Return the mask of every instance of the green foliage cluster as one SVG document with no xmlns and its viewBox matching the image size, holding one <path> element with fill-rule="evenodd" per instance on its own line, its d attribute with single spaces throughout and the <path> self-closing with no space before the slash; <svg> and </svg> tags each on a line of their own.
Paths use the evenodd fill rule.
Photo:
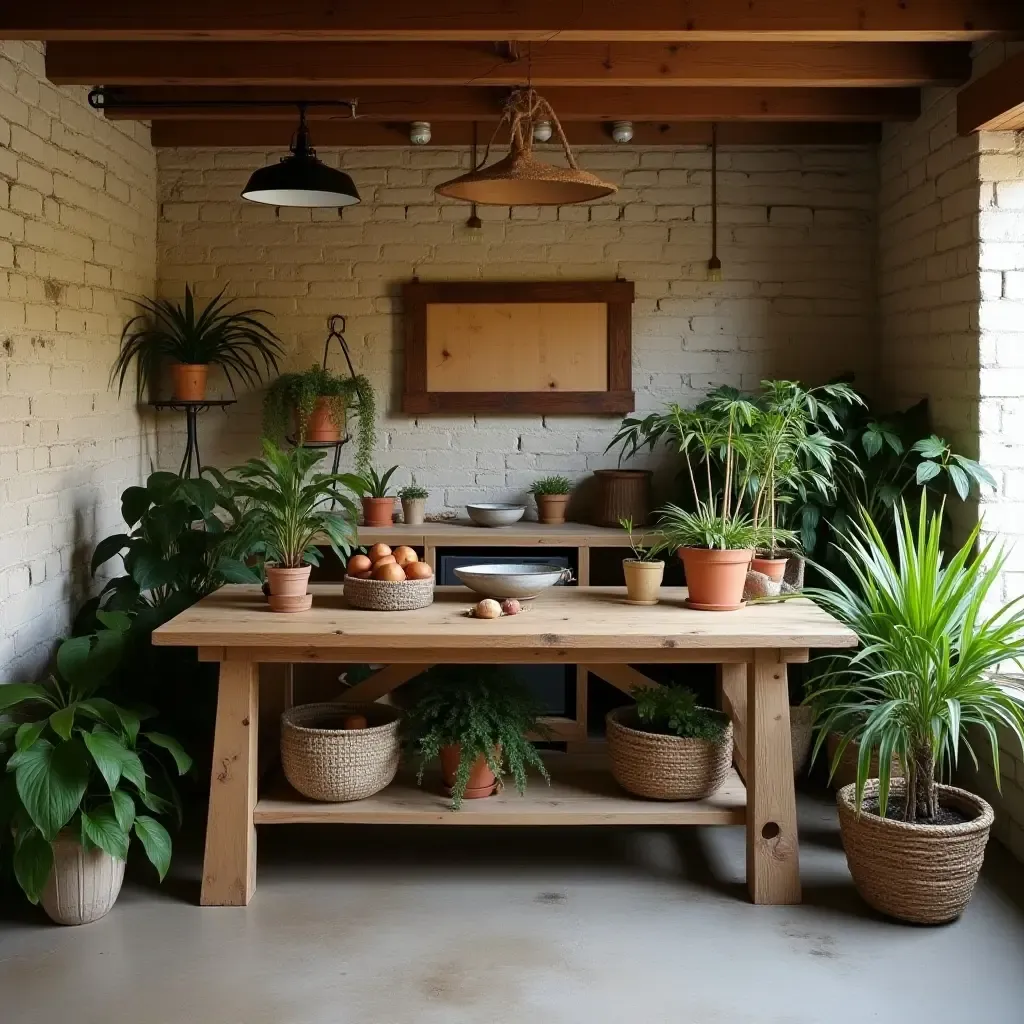
<svg viewBox="0 0 1024 1024">
<path fill-rule="evenodd" d="M 570 480 L 566 476 L 553 475 L 538 479 L 532 485 L 529 492 L 536 496 L 561 495 L 571 494 L 573 488 Z"/>
<path fill-rule="evenodd" d="M 359 478 L 362 493 L 367 497 L 378 498 L 385 498 L 391 496 L 388 487 L 394 473 L 398 471 L 399 466 L 393 466 L 381 475 L 376 468 L 370 467 Z"/>
<path fill-rule="evenodd" d="M 116 378 L 120 395 L 130 366 L 135 363 L 137 372 L 137 394 L 141 397 L 159 375 L 161 364 L 167 359 L 187 364 L 216 364 L 222 367 L 234 393 L 237 379 L 253 387 L 262 379 L 262 370 L 278 372 L 277 360 L 283 353 L 280 339 L 256 317 L 271 315 L 264 309 L 229 310 L 235 300 L 223 300 L 223 290 L 198 312 L 191 286 L 186 285 L 183 305 L 165 299 L 153 300 L 146 299 L 134 300 L 141 312 L 127 322 L 122 333 L 120 352 L 111 371 L 111 384 Z"/>
<path fill-rule="evenodd" d="M 296 439 L 300 444 L 305 440 L 309 418 L 321 397 L 327 401 L 333 419 L 339 425 L 345 423 L 347 411 L 353 411 L 359 420 L 356 444 L 355 465 L 360 473 L 368 469 L 376 443 L 376 401 L 372 386 L 364 375 L 346 376 L 333 373 L 314 363 L 309 369 L 300 373 L 283 374 L 270 384 L 264 397 L 263 412 L 263 429 L 265 436 L 279 442 L 292 428 L 292 416 L 297 415 L 298 435 Z"/>
<path fill-rule="evenodd" d="M 7 768 L 0 780 L 0 846 L 8 836 L 13 844 L 13 863 L 17 881 L 32 904 L 38 902 L 53 866 L 53 841 L 66 829 L 87 851 L 97 847 L 125 861 L 133 834 L 163 880 L 171 858 L 171 837 L 155 815 L 180 819 L 180 808 L 171 773 L 185 774 L 192 761 L 173 737 L 140 727 L 153 713 L 150 709 L 117 705 L 104 694 L 124 651 L 130 620 L 123 612 L 98 612 L 102 628 L 96 633 L 64 640 L 57 651 L 55 672 L 42 683 L 0 685 L 0 758 Z"/>
<path fill-rule="evenodd" d="M 658 687 L 643 686 L 632 689 L 631 696 L 635 699 L 637 717 L 644 730 L 686 738 L 715 741 L 721 740 L 725 730 L 725 718 L 721 713 L 698 705 L 696 695 L 685 687 L 666 686 Z"/>
<path fill-rule="evenodd" d="M 426 499 L 429 495 L 429 491 L 421 485 L 413 483 L 401 488 L 398 493 L 399 498 L 405 500 L 419 500 Z"/>
<path fill-rule="evenodd" d="M 977 759 L 964 730 L 974 725 L 988 741 L 997 785 L 999 781 L 999 729 L 1006 729 L 1024 749 L 1024 708 L 990 676 L 1003 663 L 1024 667 L 1024 598 L 993 608 L 992 596 L 1008 554 L 988 542 L 975 554 L 981 524 L 947 562 L 941 548 L 942 512 L 929 512 L 927 496 L 922 493 L 916 525 L 902 504 L 893 513 L 897 554 L 893 559 L 881 530 L 867 513 L 837 540 L 853 583 L 820 566 L 829 587 L 804 592 L 859 635 L 860 648 L 831 656 L 821 682 L 809 699 L 823 708 L 815 755 L 830 731 L 843 734 L 832 767 L 834 771 L 850 741 L 859 743 L 855 802 L 860 809 L 873 749 L 879 751 L 880 811 L 884 817 L 890 793 L 890 761 L 897 755 L 909 787 L 904 813 L 908 821 L 933 821 L 937 810 L 936 775 L 956 764 L 961 743 L 977 766 Z"/>
<path fill-rule="evenodd" d="M 619 525 L 625 532 L 635 560 L 640 561 L 656 561 L 658 555 L 668 546 L 661 542 L 651 545 L 646 545 L 644 534 L 640 535 L 639 540 L 634 540 L 634 529 L 632 517 L 619 518 Z"/>
<path fill-rule="evenodd" d="M 451 798 L 452 810 L 458 810 L 464 797 L 472 765 L 481 754 L 498 779 L 510 772 L 520 795 L 525 791 L 528 767 L 534 768 L 548 781 L 548 774 L 537 750 L 525 736 L 529 733 L 544 733 L 539 720 L 540 710 L 529 691 L 507 670 L 497 666 L 437 666 L 410 683 L 410 700 L 402 725 L 404 743 L 409 754 L 419 761 L 418 781 L 422 782 L 425 766 L 439 756 L 442 746 L 460 745 L 460 760 Z"/>
</svg>

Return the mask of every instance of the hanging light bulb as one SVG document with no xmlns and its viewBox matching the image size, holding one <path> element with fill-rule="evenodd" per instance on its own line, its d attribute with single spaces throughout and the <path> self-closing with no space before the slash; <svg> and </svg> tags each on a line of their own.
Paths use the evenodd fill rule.
<svg viewBox="0 0 1024 1024">
<path fill-rule="evenodd" d="M 712 282 L 720 282 L 722 278 L 722 265 L 717 253 L 717 123 L 712 123 L 711 162 L 711 201 L 712 235 L 712 254 L 707 265 L 707 279 Z"/>
<path fill-rule="evenodd" d="M 359 203 L 360 197 L 351 177 L 342 171 L 327 166 L 318 159 L 311 144 L 304 104 L 299 104 L 299 124 L 288 155 L 275 164 L 258 169 L 251 176 L 241 195 L 249 201 L 273 206 L 296 207 L 342 207 Z"/>
</svg>

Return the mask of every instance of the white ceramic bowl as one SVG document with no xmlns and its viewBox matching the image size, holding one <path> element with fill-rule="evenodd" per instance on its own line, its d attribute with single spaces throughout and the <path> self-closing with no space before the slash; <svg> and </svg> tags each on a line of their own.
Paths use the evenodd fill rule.
<svg viewBox="0 0 1024 1024">
<path fill-rule="evenodd" d="M 511 525 L 520 520 L 525 513 L 526 509 L 524 505 L 519 505 L 499 503 L 467 504 L 466 509 L 471 520 L 478 525 L 488 527 L 498 527 Z"/>
<path fill-rule="evenodd" d="M 455 573 L 463 584 L 480 595 L 497 599 L 514 598 L 521 600 L 531 600 L 558 582 L 571 580 L 571 571 L 555 565 L 505 563 L 469 566 L 455 569 Z"/>
</svg>

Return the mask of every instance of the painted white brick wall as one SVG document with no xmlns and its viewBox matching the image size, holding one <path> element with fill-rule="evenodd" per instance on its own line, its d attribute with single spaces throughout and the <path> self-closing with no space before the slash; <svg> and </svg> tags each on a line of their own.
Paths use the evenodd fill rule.
<svg viewBox="0 0 1024 1024">
<path fill-rule="evenodd" d="M 704 279 L 710 244 L 709 151 L 598 147 L 581 151 L 581 163 L 620 184 L 617 196 L 585 208 L 480 208 L 483 230 L 467 229 L 468 206 L 435 198 L 433 186 L 469 167 L 467 150 L 367 149 L 319 154 L 352 173 L 364 202 L 343 211 L 272 210 L 243 202 L 238 195 L 252 169 L 280 157 L 280 152 L 185 149 L 158 152 L 161 209 L 158 259 L 161 294 L 179 296 L 188 280 L 206 297 L 222 289 L 272 311 L 288 351 L 288 369 L 320 360 L 328 314 L 346 313 L 356 368 L 370 376 L 385 411 L 378 463 L 402 465 L 401 483 L 413 475 L 431 490 L 429 509 L 456 508 L 468 500 L 520 498 L 537 475 L 558 471 L 576 479 L 615 460 L 602 454 L 618 420 L 605 417 L 404 417 L 398 411 L 401 383 L 400 285 L 417 273 L 421 279 L 610 279 L 618 275 L 636 282 L 633 369 L 638 411 L 647 412 L 670 400 L 692 402 L 713 384 L 755 385 L 764 376 L 795 376 L 816 381 L 851 368 L 868 387 L 873 383 L 876 342 L 874 247 L 877 172 L 874 148 L 726 149 L 720 155 L 720 251 L 726 279 L 718 285 Z M 208 414 L 201 423 L 204 459 L 224 465 L 253 453 L 259 433 L 260 395 L 245 395 L 226 415 Z M 161 460 L 175 467 L 182 441 L 179 421 L 161 421 Z"/>
<path fill-rule="evenodd" d="M 31 678 L 41 670 L 89 588 L 88 562 L 95 542 L 120 525 L 119 496 L 122 488 L 138 481 L 149 465 L 150 445 L 133 401 L 108 391 L 107 380 L 131 294 L 151 294 L 155 279 L 156 165 L 146 125 L 107 122 L 87 107 L 85 89 L 58 89 L 45 80 L 42 43 L 1 42 L 0 47 L 0 499 L 0 681 Z"/>
</svg>

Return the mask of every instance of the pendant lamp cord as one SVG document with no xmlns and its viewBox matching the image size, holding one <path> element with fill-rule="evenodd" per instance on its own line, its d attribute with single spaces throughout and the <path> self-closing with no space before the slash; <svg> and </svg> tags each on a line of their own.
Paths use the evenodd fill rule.
<svg viewBox="0 0 1024 1024">
<path fill-rule="evenodd" d="M 712 261 L 717 260 L 717 127 L 717 123 L 713 122 L 711 126 L 711 213 L 712 239 Z"/>
</svg>

